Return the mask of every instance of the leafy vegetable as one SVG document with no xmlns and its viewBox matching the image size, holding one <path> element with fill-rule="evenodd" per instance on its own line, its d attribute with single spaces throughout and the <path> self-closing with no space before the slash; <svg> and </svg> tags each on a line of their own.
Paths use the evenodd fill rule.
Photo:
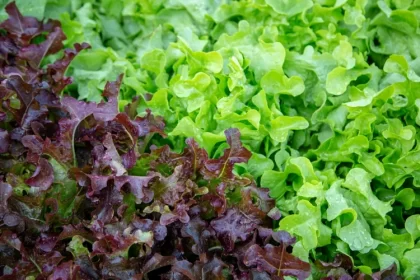
<svg viewBox="0 0 420 280">
<path fill-rule="evenodd" d="M 419 69 L 418 1 L 313 0 L 297 1 L 231 1 L 227 0 L 209 1 L 146 1 L 124 0 L 61 1 L 43 0 L 37 9 L 47 18 L 60 19 L 67 38 L 63 44 L 70 47 L 75 43 L 89 42 L 93 49 L 81 53 L 70 65 L 67 73 L 75 78 L 75 84 L 67 87 L 65 92 L 82 100 L 99 102 L 110 98 L 101 96 L 106 82 L 124 73 L 117 104 L 120 112 L 129 103 L 127 112 L 132 119 L 137 115 L 150 120 L 146 108 L 165 119 L 167 138 L 143 135 L 138 154 L 131 150 L 130 137 L 120 136 L 123 144 L 100 133 L 106 147 L 96 149 L 94 158 L 106 158 L 87 171 L 82 169 L 72 174 L 97 202 L 117 205 L 149 198 L 153 204 L 145 210 L 160 213 L 165 226 L 194 219 L 185 207 L 177 205 L 175 200 L 182 196 L 176 187 L 168 196 L 160 190 L 156 203 L 143 182 L 127 183 L 133 195 L 104 194 L 108 176 L 115 173 L 123 183 L 132 180 L 123 176 L 148 176 L 148 170 L 161 175 L 150 179 L 151 185 L 159 178 L 169 186 L 182 170 L 158 161 L 163 151 L 158 148 L 148 156 L 137 158 L 152 143 L 159 147 L 168 144 L 179 154 L 192 143 L 184 140 L 191 137 L 207 152 L 209 161 L 194 161 L 194 166 L 215 167 L 218 173 L 207 184 L 192 180 L 200 187 L 207 187 L 209 193 L 201 195 L 217 199 L 210 195 L 228 171 L 235 179 L 253 176 L 260 187 L 268 188 L 282 214 L 280 221 L 272 224 L 275 229 L 286 230 L 297 238 L 291 255 L 309 263 L 332 263 L 338 272 L 326 272 L 317 266 L 313 268 L 312 277 L 394 277 L 398 274 L 414 280 L 419 270 L 417 263 L 419 229 L 417 220 L 419 204 L 418 128 L 420 124 L 418 95 Z M 228 252 L 235 252 L 237 242 L 242 243 L 256 227 L 255 222 L 246 220 L 235 210 L 217 200 L 216 206 L 209 207 L 218 215 L 225 214 L 224 219 L 209 222 L 218 231 L 214 233 Z M 276 275 L 277 254 L 282 249 L 254 243 L 252 267 Z M 220 169 L 227 157 L 224 130 L 238 128 L 244 147 L 253 153 L 232 159 L 236 165 Z M 198 271 L 219 271 L 223 257 L 218 256 L 196 266 L 193 262 L 174 265 L 173 271 L 189 271 L 189 279 L 198 278 Z M 81 141 L 74 154 L 84 155 L 95 146 L 90 142 L 95 116 L 80 122 L 75 141 Z M 10 128 L 2 126 L 0 132 L 0 151 L 6 150 L 11 142 Z M 43 170 L 33 167 L 30 172 L 39 189 L 48 189 L 49 180 L 41 183 L 37 176 Z M 353 266 L 335 261 L 337 254 L 349 256 Z M 106 222 L 113 212 L 108 209 L 94 212 Z M 26 179 L 15 183 L 16 192 L 27 192 Z M 20 0 L 19 4 L 30 14 L 33 1 Z M 114 115 L 103 116 L 99 113 L 99 123 L 113 120 Z M 155 257 L 147 267 L 154 267 L 163 258 Z M 75 160 L 89 165 L 96 161 L 89 158 Z M 126 210 L 134 214 L 140 208 L 132 204 Z M 223 223 L 240 226 L 224 230 Z M 77 122 L 85 118 L 75 115 L 70 118 Z M 64 269 L 73 269 L 74 265 L 68 262 Z M 85 103 L 72 102 L 76 108 Z M 34 57 L 32 65 L 40 60 Z M 12 160 L 3 165 L 12 166 Z"/>
<path fill-rule="evenodd" d="M 230 275 L 235 278 L 296 276 L 299 280 L 307 278 L 311 272 L 310 264 L 292 256 L 287 249 L 295 242 L 287 232 L 275 232 L 271 229 L 273 220 L 280 218 L 273 201 L 268 196 L 268 190 L 257 188 L 252 178 L 236 176 L 233 172 L 234 164 L 246 162 L 252 154 L 241 145 L 239 130 L 231 129 L 226 131 L 229 147 L 221 157 L 213 159 L 192 139 L 187 139 L 187 148 L 181 153 L 172 152 L 168 145 L 158 148 L 147 143 L 157 134 L 163 137 L 164 122 L 147 111 L 145 117 L 137 117 L 132 114 L 136 102 L 126 107 L 124 112 L 119 111 L 118 96 L 123 76 L 105 85 L 102 97 L 107 100 L 99 103 L 79 101 L 69 96 L 61 96 L 62 90 L 72 79 L 64 76 L 67 67 L 78 52 L 88 48 L 87 44 L 75 44 L 75 50 L 66 49 L 62 58 L 40 68 L 47 55 L 59 52 L 65 36 L 58 37 L 54 34 L 63 34 L 59 23 L 51 21 L 45 23 L 21 15 L 15 4 L 11 3 L 5 9 L 11 17 L 0 25 L 6 31 L 1 36 L 0 49 L 8 48 L 1 65 L 2 133 L 3 142 L 0 157 L 0 251 L 1 279 L 89 279 L 116 278 L 145 279 L 158 277 L 164 279 L 224 279 Z M 277 271 L 248 260 L 256 258 L 264 258 L 264 250 L 273 250 Z M 34 43 L 34 37 L 45 34 L 45 41 Z"/>
</svg>

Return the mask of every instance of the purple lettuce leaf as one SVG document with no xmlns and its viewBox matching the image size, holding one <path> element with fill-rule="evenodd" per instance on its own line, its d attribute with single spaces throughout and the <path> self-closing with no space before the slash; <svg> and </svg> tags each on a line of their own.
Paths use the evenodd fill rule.
<svg viewBox="0 0 420 280">
<path fill-rule="evenodd" d="M 11 3 L 7 5 L 5 9 L 9 17 L 7 20 L 0 24 L 0 27 L 6 30 L 12 39 L 16 40 L 19 44 L 29 44 L 30 40 L 34 37 L 38 35 L 42 32 L 42 23 L 33 17 L 25 17 L 21 14 L 16 5 L 15 2 L 11 2 Z"/>
<path fill-rule="evenodd" d="M 302 261 L 287 252 L 285 245 L 275 246 L 268 244 L 262 247 L 256 244 L 250 247 L 246 252 L 244 258 L 244 264 L 249 267 L 255 267 L 259 271 L 264 271 L 269 273 L 273 279 L 281 279 L 285 276 L 293 276 L 300 280 L 304 280 L 311 275 L 311 268 L 309 264 Z"/>
<path fill-rule="evenodd" d="M 42 158 L 40 158 L 36 169 L 34 173 L 30 178 L 26 180 L 26 183 L 30 186 L 37 187 L 41 189 L 42 190 L 47 190 L 52 184 L 54 180 L 54 178 L 53 169 L 51 165 L 46 159 Z"/>
<path fill-rule="evenodd" d="M 217 174 L 220 177 L 224 177 L 231 178 L 234 176 L 232 172 L 234 164 L 238 163 L 247 162 L 251 156 L 251 152 L 243 147 L 240 141 L 240 134 L 238 129 L 227 129 L 225 133 L 230 149 L 225 150 L 223 156 L 218 159 L 212 159 L 205 162 L 206 169 L 211 173 Z"/>
<path fill-rule="evenodd" d="M 259 220 L 248 216 L 236 208 L 230 208 L 223 217 L 212 220 L 211 225 L 225 249 L 229 252 L 233 251 L 235 247 L 235 243 L 238 241 L 245 241 L 254 233 L 258 226 L 260 222 Z"/>
<path fill-rule="evenodd" d="M 35 68 L 39 67 L 42 61 L 46 55 L 51 54 L 57 53 L 59 51 L 63 48 L 63 41 L 67 38 L 60 27 L 55 27 L 53 31 L 47 35 L 45 40 L 39 44 L 32 44 L 22 48 L 18 56 L 22 59 L 27 61 L 31 67 Z"/>
<path fill-rule="evenodd" d="M 60 92 L 68 85 L 72 83 L 72 78 L 64 76 L 67 69 L 70 64 L 77 54 L 83 50 L 89 49 L 91 46 L 86 43 L 80 44 L 76 43 L 74 47 L 76 49 L 66 49 L 64 52 L 64 57 L 47 66 L 47 72 L 50 85 L 52 92 Z"/>
</svg>

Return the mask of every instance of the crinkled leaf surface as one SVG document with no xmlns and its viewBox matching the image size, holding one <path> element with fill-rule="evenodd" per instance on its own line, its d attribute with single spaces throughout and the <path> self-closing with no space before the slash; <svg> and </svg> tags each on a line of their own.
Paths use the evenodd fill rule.
<svg viewBox="0 0 420 280">
<path fill-rule="evenodd" d="M 95 121 L 90 117 L 81 122 L 75 137 L 82 142 L 75 150 L 80 166 L 89 166 L 95 162 L 90 156 L 83 157 L 93 143 L 96 159 L 113 151 L 91 141 L 119 131 L 112 139 L 120 157 L 107 169 L 107 161 L 99 161 L 92 170 L 82 170 L 85 174 L 105 176 L 108 180 L 92 203 L 80 206 L 91 210 L 99 205 L 102 197 L 112 198 L 112 172 L 117 169 L 124 176 L 147 176 L 151 159 L 146 157 L 135 163 L 137 146 L 142 152 L 148 144 L 170 144 L 178 153 L 188 146 L 183 139 L 193 137 L 211 159 L 209 166 L 226 166 L 229 174 L 254 175 L 261 186 L 268 188 L 282 214 L 279 228 L 286 228 L 298 239 L 292 254 L 308 260 L 331 262 L 339 252 L 351 256 L 362 277 L 376 273 L 378 277 L 400 274 L 410 280 L 417 276 L 416 251 L 419 235 L 418 218 L 419 154 L 417 133 L 420 122 L 418 6 L 417 1 L 268 1 L 88 1 L 17 1 L 30 15 L 35 9 L 46 16 L 60 19 L 67 38 L 63 45 L 70 46 L 87 41 L 94 49 L 80 54 L 69 67 L 68 73 L 74 77 L 75 85 L 64 90 L 81 99 L 98 102 L 109 99 L 101 95 L 106 83 L 125 73 L 118 99 L 118 109 L 138 98 L 130 110 L 131 122 L 137 114 L 145 118 L 147 108 L 165 119 L 168 139 L 153 137 L 131 141 L 136 130 L 147 131 L 121 117 L 113 123 L 113 114 L 108 110 L 112 130 L 94 130 Z M 161 214 L 169 224 L 198 219 L 188 214 L 195 207 L 181 202 L 193 190 L 207 197 L 209 216 L 222 220 L 237 192 L 225 200 L 220 198 L 220 192 L 230 190 L 232 182 L 219 173 L 199 172 L 206 160 L 190 160 L 196 177 L 204 176 L 210 183 L 185 184 L 182 170 L 171 177 L 177 157 L 173 155 L 171 163 L 158 162 L 155 166 L 161 173 L 152 180 L 159 198 L 147 211 Z M 20 108 L 14 100 L 3 102 L 0 120 L 16 119 L 21 128 L 13 131 L 8 127 L 0 126 L 1 151 L 9 150 L 13 157 L 23 155 L 24 149 L 14 144 L 27 134 L 62 142 L 59 138 L 68 135 L 68 129 L 52 137 L 48 110 L 57 100 L 44 94 L 38 101 L 41 106 L 31 104 L 33 85 L 27 81 L 39 76 L 33 69 L 17 67 L 6 70 L 7 81 L 0 84 L 0 97 L 16 93 L 24 107 Z M 0 54 L 5 61 L 13 61 L 20 50 L 10 40 L 26 45 L 41 32 L 52 32 L 57 23 L 42 24 L 33 19 L 24 19 L 15 12 L 2 27 L 10 30 L 10 38 L 2 41 Z M 238 128 L 243 146 L 253 153 L 247 165 L 241 156 L 219 160 L 227 146 L 223 132 L 229 128 Z M 120 198 L 106 213 L 108 217 L 126 208 L 132 216 L 137 210 L 134 202 L 146 196 L 142 187 Z M 32 164 L 28 174 L 34 174 L 39 160 L 38 138 L 31 137 L 32 154 L 26 155 Z M 10 170 L 15 158 L 1 158 L 2 168 Z M 191 262 L 179 265 L 181 270 L 195 266 L 195 272 L 204 268 Z M 356 277 L 354 272 L 338 269 L 327 277 L 347 274 Z M 15 181 L 11 185 L 20 192 L 29 188 Z M 44 143 L 48 156 L 59 153 Z M 76 271 L 81 261 L 64 266 Z M 68 152 L 60 162 L 74 162 Z M 270 278 L 267 274 L 253 272 L 253 277 Z M 16 28 L 18 21 L 28 28 L 22 31 Z M 34 67 L 39 58 L 23 63 Z M 134 187 L 128 183 L 120 187 L 124 191 Z M 134 271 L 127 263 L 114 261 L 127 267 L 127 271 Z M 130 204 L 118 209 L 119 200 Z M 63 88 L 54 84 L 52 92 Z M 230 169 L 237 159 L 242 163 Z M 215 277 L 221 276 L 216 268 Z"/>
</svg>

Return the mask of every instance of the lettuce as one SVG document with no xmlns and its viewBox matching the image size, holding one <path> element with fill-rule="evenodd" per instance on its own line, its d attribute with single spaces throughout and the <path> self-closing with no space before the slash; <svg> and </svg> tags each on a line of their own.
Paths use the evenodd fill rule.
<svg viewBox="0 0 420 280">
<path fill-rule="evenodd" d="M 151 138 L 164 138 L 164 121 L 147 110 L 144 117 L 137 116 L 137 102 L 120 109 L 118 101 L 123 75 L 119 75 L 116 81 L 106 83 L 102 95 L 105 100 L 98 103 L 78 100 L 61 92 L 73 80 L 65 74 L 71 62 L 78 54 L 89 48 L 89 44 L 75 44 L 73 49 L 63 49 L 63 42 L 66 38 L 58 21 L 50 20 L 44 22 L 21 14 L 13 2 L 5 6 L 9 17 L 0 24 L 3 32 L 0 36 L 1 73 L 0 94 L 1 103 L 0 144 L 0 279 L 100 279 L 112 277 L 119 279 L 224 279 L 229 275 L 238 278 L 256 277 L 262 279 L 293 277 L 303 280 L 311 275 L 311 266 L 289 252 L 295 240 L 288 232 L 272 230 L 272 224 L 281 217 L 266 189 L 258 188 L 252 178 L 239 176 L 233 172 L 234 165 L 247 162 L 252 153 L 241 144 L 239 130 L 233 128 L 225 131 L 228 147 L 219 158 L 213 158 L 191 138 L 186 140 L 187 149 L 179 153 L 172 151 L 168 145 L 159 148 L 150 144 Z M 62 58 L 55 59 L 62 52 Z"/>
<path fill-rule="evenodd" d="M 255 177 L 261 187 L 268 188 L 283 216 L 273 227 L 289 231 L 298 239 L 292 253 L 306 261 L 332 263 L 338 252 L 347 255 L 362 274 L 383 275 L 398 273 L 408 279 L 414 279 L 419 269 L 416 263 L 419 233 L 417 222 L 420 194 L 419 149 L 417 133 L 420 123 L 420 77 L 418 23 L 419 19 L 419 1 L 315 0 L 287 1 L 255 0 L 249 1 L 211 0 L 193 1 L 145 1 L 125 0 L 59 1 L 47 0 L 43 16 L 60 19 L 67 38 L 66 47 L 86 40 L 93 48 L 80 54 L 72 63 L 67 73 L 75 78 L 75 85 L 65 88 L 66 93 L 91 101 L 102 101 L 101 94 L 107 80 L 116 79 L 120 72 L 125 74 L 118 101 L 121 108 L 133 101 L 137 113 L 143 116 L 146 108 L 165 119 L 168 139 L 151 139 L 157 145 L 170 144 L 178 153 L 186 147 L 184 139 L 192 137 L 214 158 L 220 157 L 227 146 L 224 131 L 230 128 L 239 129 L 242 143 L 253 153 L 248 163 L 236 164 L 233 170 L 238 175 Z M 273 249 L 253 247 L 254 254 L 272 253 Z M 29 9 L 31 5 L 22 0 L 16 4 Z"/>
</svg>

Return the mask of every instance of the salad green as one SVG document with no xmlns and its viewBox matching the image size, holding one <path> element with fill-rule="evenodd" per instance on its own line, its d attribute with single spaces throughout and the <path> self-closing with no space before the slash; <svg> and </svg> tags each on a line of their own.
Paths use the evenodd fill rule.
<svg viewBox="0 0 420 280">
<path fill-rule="evenodd" d="M 287 231 L 298 238 L 292 253 L 304 261 L 331 260 L 338 252 L 351 256 L 357 269 L 368 274 L 385 269 L 395 263 L 404 279 L 413 279 L 420 274 L 420 215 L 420 149 L 418 132 L 420 128 L 420 0 L 240 0 L 88 0 L 21 0 L 16 2 L 24 14 L 59 19 L 66 37 L 65 46 L 87 41 L 93 48 L 79 54 L 66 73 L 74 78 L 74 85 L 67 88 L 67 93 L 84 100 L 99 102 L 106 81 L 115 80 L 120 73 L 125 74 L 118 102 L 121 109 L 136 97 L 141 98 L 137 110 L 140 115 L 147 108 L 165 120 L 168 139 L 153 140 L 156 145 L 168 144 L 177 151 L 184 150 L 186 138 L 191 137 L 213 157 L 219 157 L 228 146 L 224 131 L 232 127 L 240 130 L 242 143 L 253 153 L 248 163 L 236 164 L 235 174 L 254 176 L 261 187 L 268 188 L 282 214 L 280 221 L 275 227 Z"/>
</svg>

